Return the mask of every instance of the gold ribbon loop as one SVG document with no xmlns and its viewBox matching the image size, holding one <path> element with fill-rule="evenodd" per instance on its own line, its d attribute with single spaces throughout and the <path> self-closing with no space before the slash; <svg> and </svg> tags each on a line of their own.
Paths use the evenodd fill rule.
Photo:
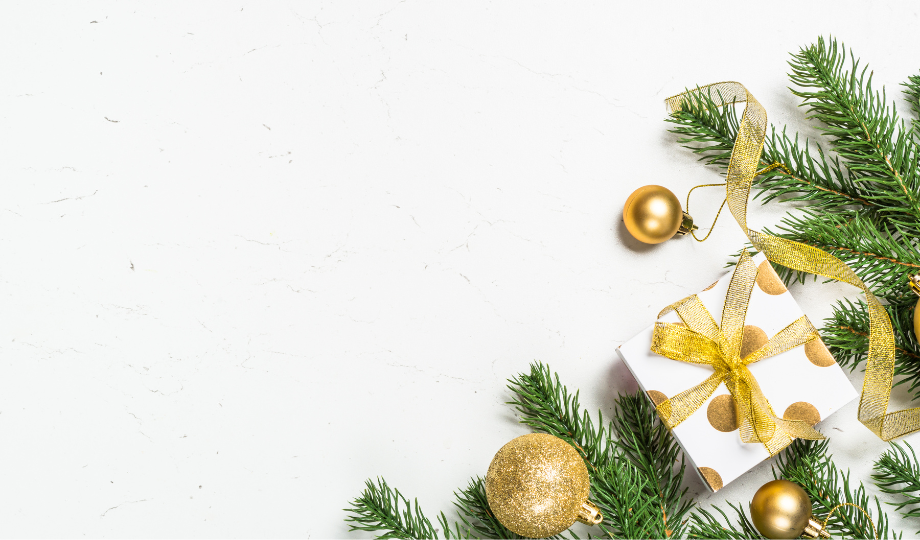
<svg viewBox="0 0 920 540">
<path fill-rule="evenodd" d="M 670 98 L 666 102 L 671 112 L 677 112 L 686 107 L 693 96 L 707 95 L 718 107 L 744 102 L 745 106 L 726 175 L 726 192 L 729 209 L 756 249 L 760 251 L 771 261 L 795 270 L 811 273 L 853 285 L 861 289 L 866 295 L 870 323 L 869 350 L 859 408 L 859 420 L 883 440 L 889 440 L 920 429 L 920 407 L 887 413 L 895 366 L 894 355 L 894 337 L 891 322 L 883 306 L 851 268 L 839 259 L 817 248 L 748 229 L 746 215 L 750 189 L 759 164 L 767 127 L 766 109 L 738 82 L 723 82 L 705 86 Z M 776 424 L 791 434 L 797 431 L 806 432 L 805 428 L 780 419 Z"/>
<path fill-rule="evenodd" d="M 658 322 L 654 328 L 651 350 L 669 359 L 701 365 L 712 366 L 714 373 L 703 382 L 659 404 L 657 410 L 664 423 L 670 428 L 674 428 L 698 410 L 723 382 L 735 401 L 741 439 L 747 443 L 761 442 L 772 456 L 789 444 L 793 438 L 822 439 L 822 435 L 803 421 L 788 421 L 777 417 L 747 365 L 778 354 L 816 338 L 818 333 L 804 315 L 778 333 L 759 349 L 742 359 L 740 354 L 747 308 L 759 268 L 745 251 L 739 260 L 731 280 L 723 309 L 721 325 L 717 325 L 709 312 L 695 294 L 665 309 L 661 315 L 675 311 L 684 324 Z"/>
</svg>

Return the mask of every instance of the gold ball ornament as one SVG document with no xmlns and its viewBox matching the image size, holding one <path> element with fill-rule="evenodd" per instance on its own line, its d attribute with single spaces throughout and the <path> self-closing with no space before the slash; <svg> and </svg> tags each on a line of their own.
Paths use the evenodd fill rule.
<svg viewBox="0 0 920 540">
<path fill-rule="evenodd" d="M 650 244 L 658 244 L 674 237 L 683 235 L 695 228 L 691 217 L 683 211 L 679 200 L 672 192 L 663 186 L 653 185 L 648 185 L 638 189 L 631 194 L 624 205 L 623 217 L 627 230 L 639 241 Z"/>
<path fill-rule="evenodd" d="M 519 535 L 531 538 L 543 538 L 555 535 L 571 527 L 576 520 L 593 525 L 599 524 L 603 518 L 596 505 L 588 501 L 590 482 L 586 466 L 582 458 L 573 447 L 561 439 L 547 434 L 530 434 L 513 439 L 499 450 L 489 466 L 485 481 L 485 489 L 489 507 L 502 525 Z"/>
<path fill-rule="evenodd" d="M 793 539 L 804 535 L 810 538 L 831 538 L 823 527 L 813 519 L 811 502 L 805 491 L 795 483 L 782 479 L 765 483 L 755 494 L 750 504 L 751 517 L 755 526 L 762 535 L 769 539 Z"/>
<path fill-rule="evenodd" d="M 915 337 L 920 341 L 920 301 L 915 305 L 913 315 L 913 325 Z M 920 274 L 914 274 L 909 277 L 909 283 L 911 288 L 916 294 L 920 295 Z"/>
</svg>

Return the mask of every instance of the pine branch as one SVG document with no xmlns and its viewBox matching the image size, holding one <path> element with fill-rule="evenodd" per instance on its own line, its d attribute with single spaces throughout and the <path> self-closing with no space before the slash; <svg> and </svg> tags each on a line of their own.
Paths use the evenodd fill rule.
<svg viewBox="0 0 920 540">
<path fill-rule="evenodd" d="M 837 505 L 847 502 L 858 505 L 873 515 L 870 502 L 874 502 L 874 523 L 879 539 L 899 539 L 902 535 L 889 532 L 887 516 L 882 512 L 881 503 L 874 496 L 871 501 L 861 483 L 856 489 L 850 487 L 849 473 L 840 472 L 827 452 L 828 440 L 818 441 L 796 440 L 779 455 L 774 470 L 774 476 L 795 482 L 803 488 L 811 499 L 813 516 L 821 523 Z M 689 538 L 715 538 L 724 539 L 763 538 L 753 525 L 742 505 L 730 505 L 737 516 L 733 524 L 725 511 L 715 508 L 722 518 L 702 509 L 692 515 Z M 832 535 L 850 538 L 873 538 L 873 527 L 861 511 L 849 506 L 842 506 L 836 510 L 826 526 Z"/>
<path fill-rule="evenodd" d="M 687 488 L 681 489 L 686 467 L 680 448 L 667 428 L 660 420 L 649 398 L 640 392 L 633 395 L 620 395 L 617 400 L 617 409 L 613 423 L 618 436 L 618 446 L 626 457 L 640 470 L 648 481 L 645 490 L 650 499 L 657 501 L 662 528 L 658 537 L 663 538 L 680 537 L 684 524 L 684 518 L 692 507 L 692 503 L 685 499 Z"/>
<path fill-rule="evenodd" d="M 920 138 L 920 75 L 914 75 L 909 77 L 908 81 L 902 85 L 905 87 L 904 95 L 915 117 L 912 120 L 913 130 L 916 137 Z"/>
<path fill-rule="evenodd" d="M 837 257 L 850 266 L 877 296 L 891 302 L 903 301 L 906 296 L 914 296 L 908 289 L 908 276 L 920 271 L 920 252 L 911 239 L 894 225 L 872 220 L 868 213 L 849 210 L 829 211 L 809 208 L 795 215 L 787 215 L 778 226 L 778 232 L 767 231 L 780 237 L 817 247 Z M 789 277 L 792 272 L 784 272 L 784 277 Z"/>
<path fill-rule="evenodd" d="M 880 216 L 902 227 L 915 230 L 920 219 L 920 170 L 918 166 L 919 151 L 911 133 L 897 115 L 893 105 L 887 105 L 884 89 L 881 94 L 872 89 L 872 74 L 866 75 L 868 67 L 860 68 L 859 61 L 851 54 L 848 70 L 846 50 L 832 38 L 828 44 L 820 37 L 816 44 L 802 49 L 792 57 L 790 80 L 800 88 L 791 91 L 803 100 L 809 117 L 821 121 L 821 131 L 830 137 L 832 145 L 860 186 L 867 193 L 866 198 L 876 204 L 876 210 Z"/>
<path fill-rule="evenodd" d="M 714 507 L 715 511 L 721 515 L 721 519 L 704 509 L 700 509 L 691 516 L 691 525 L 688 538 L 711 539 L 760 539 L 764 538 L 749 519 L 740 505 L 728 503 L 736 515 L 735 523 L 731 525 L 731 520 L 721 508 Z"/>
<path fill-rule="evenodd" d="M 691 524 L 690 538 L 717 538 L 722 539 L 763 538 L 754 526 L 741 504 L 730 504 L 736 515 L 734 524 L 722 509 L 714 508 L 722 516 L 721 520 L 716 516 L 705 510 L 701 509 L 691 516 Z M 810 466 L 828 459 L 826 455 L 827 441 L 817 444 L 807 441 L 796 440 L 778 456 L 779 474 L 791 481 L 797 481 L 793 478 L 789 478 L 788 474 Z M 815 492 L 820 492 L 822 488 L 827 487 L 825 482 L 821 481 L 817 476 L 805 476 L 805 484 L 798 482 L 808 493 Z M 777 476 L 777 471 L 774 467 L 774 476 Z"/>
<path fill-rule="evenodd" d="M 872 476 L 876 484 L 883 492 L 901 496 L 904 500 L 899 503 L 892 503 L 905 518 L 920 518 L 920 465 L 913 449 L 908 443 L 904 441 L 904 447 L 892 441 L 890 449 L 884 453 L 874 465 L 876 472 Z M 903 511 L 908 506 L 909 510 Z"/>
<path fill-rule="evenodd" d="M 851 487 L 849 472 L 844 473 L 838 469 L 827 452 L 828 440 L 818 441 L 795 440 L 778 458 L 774 474 L 799 484 L 811 498 L 815 519 L 821 523 L 834 508 L 843 503 L 852 503 L 864 509 L 872 518 L 879 539 L 898 538 L 902 535 L 889 531 L 887 517 L 882 510 L 881 504 L 875 496 L 870 499 L 861 483 L 855 489 Z M 873 528 L 866 516 L 857 509 L 850 506 L 841 506 L 834 513 L 827 525 L 827 529 L 831 534 L 844 536 L 850 538 L 873 538 Z"/>
<path fill-rule="evenodd" d="M 398 490 L 389 487 L 383 478 L 378 478 L 376 485 L 372 480 L 366 480 L 366 488 L 359 497 L 352 501 L 351 507 L 344 510 L 350 514 L 345 520 L 355 524 L 349 526 L 351 531 L 359 530 L 382 533 L 376 538 L 385 539 L 409 539 L 438 538 L 437 531 L 430 521 L 425 517 L 416 500 L 413 506 Z M 446 518 L 441 514 L 442 524 L 446 526 Z"/>
<path fill-rule="evenodd" d="M 664 533 L 659 525 L 661 514 L 656 498 L 649 498 L 648 493 L 649 481 L 629 460 L 621 456 L 599 471 L 593 480 L 592 486 L 595 502 L 603 509 L 606 520 L 599 526 L 609 538 L 663 538 Z"/>
<path fill-rule="evenodd" d="M 454 504 L 458 509 L 460 518 L 466 529 L 475 538 L 490 538 L 513 539 L 524 538 L 504 527 L 494 516 L 489 508 L 484 486 L 484 480 L 480 477 L 471 480 L 469 486 L 455 493 L 456 500 Z M 456 531 L 459 535 L 459 527 Z"/>
<path fill-rule="evenodd" d="M 597 429 L 588 414 L 580 410 L 577 393 L 572 396 L 547 366 L 537 363 L 531 365 L 531 372 L 510 380 L 509 388 L 516 398 L 508 404 L 514 405 L 521 417 L 521 422 L 539 431 L 551 434 L 571 443 L 585 458 L 591 477 L 595 501 L 604 513 L 609 535 L 624 531 L 636 531 L 636 527 L 643 527 L 654 538 L 681 537 L 685 517 L 692 505 L 685 497 L 687 489 L 680 488 L 685 470 L 683 459 L 678 460 L 679 448 L 667 429 L 661 424 L 647 396 L 640 394 L 618 397 L 614 422 Z M 647 501 L 654 510 L 642 524 L 635 524 L 636 507 L 622 506 L 632 500 Z M 641 486 L 641 498 L 633 491 L 616 492 L 622 487 L 619 480 Z M 634 471 L 622 461 L 626 461 L 643 478 L 641 482 L 634 477 Z M 623 508 L 634 508 L 632 513 L 623 514 Z M 598 423 L 603 426 L 603 417 L 598 413 Z M 613 431 L 619 438 L 614 442 Z"/>
<path fill-rule="evenodd" d="M 756 197 L 764 196 L 762 202 L 766 203 L 778 197 L 794 201 L 807 201 L 814 205 L 829 209 L 855 206 L 871 209 L 877 205 L 866 198 L 846 168 L 842 166 L 838 158 L 830 159 L 818 144 L 805 139 L 800 144 L 798 135 L 791 139 L 784 130 L 778 133 L 775 128 L 771 128 L 771 135 L 765 140 L 760 164 L 763 168 L 775 163 L 782 163 L 789 172 L 776 168 L 755 180 Z M 738 117 L 735 107 L 719 107 L 711 94 L 699 91 L 688 95 L 686 107 L 668 117 L 667 121 L 677 126 L 669 131 L 682 136 L 677 141 L 700 156 L 700 160 L 724 170 L 727 166 L 738 130 Z"/>
<path fill-rule="evenodd" d="M 557 375 L 551 373 L 548 366 L 541 363 L 533 363 L 529 374 L 521 374 L 510 380 L 508 386 L 515 398 L 507 404 L 513 405 L 520 416 L 520 421 L 537 431 L 553 435 L 569 442 L 581 453 L 591 473 L 609 465 L 613 458 L 614 443 L 611 423 L 605 429 L 602 415 L 598 412 L 598 421 L 599 429 L 595 427 L 587 411 L 582 411 L 578 399 L 578 392 L 571 396 L 561 383 Z"/>
<path fill-rule="evenodd" d="M 866 360 L 869 340 L 869 319 L 866 305 L 863 301 L 853 302 L 849 300 L 841 300 L 835 305 L 833 315 L 825 320 L 825 326 L 821 332 L 825 343 L 840 365 L 853 371 Z M 913 331 L 913 312 L 916 298 L 905 298 L 901 303 L 888 305 L 885 308 L 892 323 L 895 339 L 895 386 L 906 384 L 914 399 L 920 399 L 920 346 Z"/>
</svg>

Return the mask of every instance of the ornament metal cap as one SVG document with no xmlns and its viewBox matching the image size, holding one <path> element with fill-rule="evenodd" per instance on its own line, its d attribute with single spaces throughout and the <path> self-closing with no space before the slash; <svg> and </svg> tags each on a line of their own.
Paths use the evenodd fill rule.
<svg viewBox="0 0 920 540">
<path fill-rule="evenodd" d="M 589 500 L 585 500 L 582 504 L 576 519 L 580 522 L 590 525 L 599 525 L 603 520 L 603 516 L 598 506 Z"/>
<path fill-rule="evenodd" d="M 909 285 L 912 291 L 920 297 L 920 274 L 914 274 L 909 276 Z"/>
<path fill-rule="evenodd" d="M 674 236 L 675 238 L 678 237 L 683 236 L 691 232 L 699 229 L 694 223 L 692 218 L 686 211 L 682 212 L 683 216 L 682 222 L 680 226 Z"/>
<path fill-rule="evenodd" d="M 807 525 L 803 532 L 803 536 L 810 538 L 831 538 L 831 536 L 825 528 L 812 517 L 808 521 Z"/>
</svg>

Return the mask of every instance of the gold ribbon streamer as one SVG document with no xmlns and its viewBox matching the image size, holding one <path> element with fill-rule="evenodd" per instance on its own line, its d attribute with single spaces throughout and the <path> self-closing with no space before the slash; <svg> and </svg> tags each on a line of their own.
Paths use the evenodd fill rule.
<svg viewBox="0 0 920 540">
<path fill-rule="evenodd" d="M 795 270 L 811 273 L 853 285 L 861 289 L 866 295 L 870 324 L 870 340 L 865 375 L 858 413 L 858 419 L 878 436 L 886 441 L 920 429 L 920 407 L 887 413 L 894 373 L 894 336 L 890 320 L 883 306 L 851 268 L 839 259 L 817 248 L 748 229 L 746 215 L 749 194 L 760 159 L 767 128 L 767 117 L 765 109 L 739 82 L 723 82 L 706 86 L 668 98 L 666 102 L 671 112 L 676 112 L 689 105 L 689 96 L 706 94 L 719 107 L 744 102 L 745 107 L 728 167 L 726 193 L 729 209 L 754 246 L 771 261 Z"/>
<path fill-rule="evenodd" d="M 670 311 L 675 311 L 684 325 L 658 322 L 654 330 L 651 350 L 670 359 L 714 367 L 714 374 L 698 385 L 666 400 L 657 406 L 658 414 L 669 428 L 673 429 L 700 408 L 723 381 L 735 401 L 741 439 L 747 443 L 762 442 L 770 455 L 774 455 L 791 443 L 794 438 L 819 439 L 825 438 L 807 422 L 780 418 L 776 416 L 753 375 L 746 366 L 819 338 L 817 331 L 804 315 L 778 333 L 759 349 L 741 359 L 740 354 L 747 308 L 759 268 L 744 251 L 732 276 L 723 310 L 721 325 L 716 324 L 711 315 L 695 294 L 666 308 L 659 314 L 659 318 Z"/>
</svg>

